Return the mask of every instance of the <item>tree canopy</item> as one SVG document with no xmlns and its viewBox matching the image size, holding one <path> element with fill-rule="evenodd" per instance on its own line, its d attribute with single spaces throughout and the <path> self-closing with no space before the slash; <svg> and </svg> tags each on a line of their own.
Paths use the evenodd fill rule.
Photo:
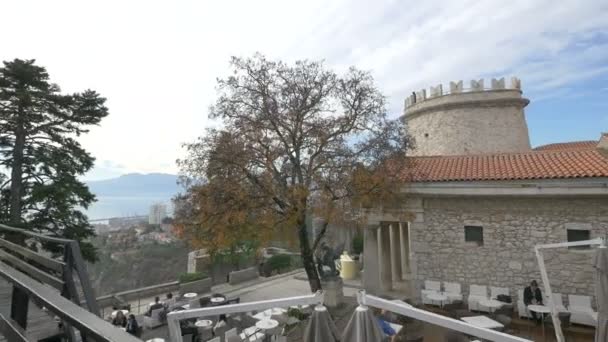
<svg viewBox="0 0 608 342">
<path fill-rule="evenodd" d="M 5 62 L 0 71 L 0 164 L 8 172 L 0 188 L 0 220 L 5 223 L 80 241 L 83 254 L 89 260 L 95 260 L 95 250 L 86 240 L 95 234 L 82 210 L 87 208 L 95 199 L 86 185 L 77 178 L 93 167 L 94 159 L 77 141 L 77 137 L 88 132 L 88 127 L 99 123 L 108 113 L 104 98 L 92 90 L 71 94 L 62 94 L 58 85 L 50 82 L 46 69 L 35 64 L 34 60 L 16 60 Z"/>
<path fill-rule="evenodd" d="M 214 234 L 233 234 L 238 238 L 247 238 L 241 230 L 272 234 L 278 228 L 294 231 L 297 237 L 304 267 L 313 291 L 322 288 L 312 255 L 329 223 L 355 217 L 360 206 L 389 199 L 399 187 L 399 174 L 404 171 L 406 146 L 409 140 L 399 122 L 388 117 L 385 107 L 385 98 L 377 88 L 370 73 L 352 67 L 340 75 L 318 61 L 298 61 L 291 65 L 256 54 L 250 58 L 231 58 L 232 75 L 218 80 L 218 96 L 210 111 L 210 117 L 219 120 L 221 128 L 209 130 L 195 142 L 186 145 L 189 156 L 179 162 L 183 176 L 191 182 L 186 196 L 190 210 L 189 218 L 197 217 L 184 226 L 187 231 L 203 233 L 207 239 Z M 306 218 L 308 214 L 323 218 L 326 223 L 322 230 L 311 240 Z"/>
</svg>

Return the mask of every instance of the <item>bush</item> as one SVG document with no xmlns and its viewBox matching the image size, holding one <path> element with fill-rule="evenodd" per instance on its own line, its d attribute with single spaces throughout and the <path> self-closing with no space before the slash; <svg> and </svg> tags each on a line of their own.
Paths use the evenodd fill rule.
<svg viewBox="0 0 608 342">
<path fill-rule="evenodd" d="M 353 238 L 352 244 L 353 252 L 356 255 L 358 255 L 362 253 L 363 252 L 364 240 L 363 236 L 361 233 L 357 233 Z"/>
<path fill-rule="evenodd" d="M 179 282 L 183 284 L 186 283 L 192 282 L 204 279 L 208 277 L 208 275 L 202 272 L 196 272 L 194 273 L 186 273 L 179 275 Z"/>
<path fill-rule="evenodd" d="M 290 268 L 291 264 L 291 256 L 286 254 L 277 254 L 279 255 L 274 255 L 267 260 L 267 262 L 271 271 L 275 271 L 275 270 L 280 273 L 281 270 L 284 270 Z"/>
</svg>

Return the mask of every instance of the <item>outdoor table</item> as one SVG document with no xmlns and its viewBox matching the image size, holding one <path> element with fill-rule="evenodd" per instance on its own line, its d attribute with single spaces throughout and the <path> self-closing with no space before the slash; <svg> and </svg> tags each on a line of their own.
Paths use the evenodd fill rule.
<svg viewBox="0 0 608 342">
<path fill-rule="evenodd" d="M 210 302 L 214 305 L 218 305 L 223 303 L 227 300 L 226 299 L 225 297 L 212 297 L 210 300 Z"/>
<path fill-rule="evenodd" d="M 125 316 L 130 312 L 127 310 L 116 310 L 112 312 L 111 317 L 112 319 L 115 318 L 118 312 L 118 311 L 122 311 L 122 312 Z"/>
<path fill-rule="evenodd" d="M 281 316 L 286 314 L 287 312 L 288 311 L 282 308 L 271 308 L 273 309 L 268 309 L 260 312 L 252 316 L 254 318 L 258 320 L 268 319 L 273 316 Z"/>
<path fill-rule="evenodd" d="M 255 326 L 261 330 L 268 330 L 273 329 L 279 326 L 279 322 L 273 319 L 263 319 L 257 322 L 256 322 Z"/>
<path fill-rule="evenodd" d="M 211 320 L 203 319 L 204 320 L 199 320 L 195 322 L 195 326 L 199 328 L 208 328 L 212 327 L 213 323 Z"/>
<path fill-rule="evenodd" d="M 241 339 L 241 340 L 250 342 L 261 341 L 265 336 L 265 334 L 259 330 L 256 326 L 252 326 L 243 330 L 243 332 L 239 335 Z"/>
<path fill-rule="evenodd" d="M 543 339 L 545 339 L 545 314 L 550 313 L 551 311 L 549 307 L 544 305 L 528 305 L 527 307 L 529 311 L 535 312 L 541 314 L 542 325 Z"/>
<path fill-rule="evenodd" d="M 482 299 L 478 301 L 478 302 L 481 306 L 488 307 L 488 308 L 491 314 L 492 313 L 497 309 L 503 306 L 506 303 L 501 302 L 497 300 L 491 299 Z"/>
<path fill-rule="evenodd" d="M 196 297 L 197 295 L 197 293 L 186 293 L 182 296 L 187 299 L 192 299 Z"/>
<path fill-rule="evenodd" d="M 447 295 L 446 295 L 439 293 L 432 293 L 427 295 L 427 298 L 433 301 L 437 301 L 440 303 L 440 307 L 443 307 L 444 300 L 445 301 L 449 300 L 448 299 Z"/>
<path fill-rule="evenodd" d="M 485 316 L 474 316 L 470 317 L 462 317 L 461 320 L 467 323 L 481 328 L 492 329 L 500 329 L 504 328 L 504 325 Z"/>
</svg>

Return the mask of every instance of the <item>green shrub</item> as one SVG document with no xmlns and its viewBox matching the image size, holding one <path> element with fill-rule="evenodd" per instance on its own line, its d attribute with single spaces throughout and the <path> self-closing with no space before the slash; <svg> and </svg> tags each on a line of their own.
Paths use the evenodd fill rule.
<svg viewBox="0 0 608 342">
<path fill-rule="evenodd" d="M 207 274 L 206 274 L 202 272 L 197 272 L 193 273 L 184 273 L 178 276 L 180 277 L 178 278 L 180 283 L 187 283 L 196 281 L 201 280 L 207 278 Z"/>
<path fill-rule="evenodd" d="M 362 253 L 363 252 L 364 240 L 363 236 L 361 233 L 357 233 L 353 238 L 352 244 L 353 252 L 356 255 L 358 255 Z"/>
<path fill-rule="evenodd" d="M 286 254 L 280 254 L 270 257 L 267 261 L 267 262 L 271 271 L 277 271 L 280 273 L 281 270 L 284 270 L 290 268 L 292 260 L 291 256 Z"/>
</svg>

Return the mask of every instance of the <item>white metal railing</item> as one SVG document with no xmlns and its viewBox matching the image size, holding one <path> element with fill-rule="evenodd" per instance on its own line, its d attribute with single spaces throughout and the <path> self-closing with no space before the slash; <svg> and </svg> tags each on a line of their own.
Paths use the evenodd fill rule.
<svg viewBox="0 0 608 342">
<path fill-rule="evenodd" d="M 562 248 L 581 246 L 592 246 L 597 245 L 602 248 L 606 248 L 606 240 L 603 238 L 598 238 L 596 239 L 573 242 L 557 243 L 538 245 L 534 248 L 538 263 L 545 292 L 551 313 L 551 316 L 555 331 L 556 338 L 558 342 L 564 342 L 564 338 L 557 310 L 554 303 L 552 292 L 542 252 L 543 249 Z"/>
<path fill-rule="evenodd" d="M 265 310 L 280 307 L 288 307 L 298 305 L 323 305 L 324 299 L 324 294 L 321 290 L 313 294 L 301 296 L 253 302 L 205 308 L 200 308 L 168 313 L 167 318 L 170 336 L 170 340 L 176 342 L 183 342 L 181 331 L 180 320 L 234 313 Z"/>
<path fill-rule="evenodd" d="M 412 306 L 398 303 L 387 300 L 371 295 L 366 294 L 363 289 L 357 294 L 357 298 L 360 305 L 375 307 L 396 313 L 422 321 L 460 332 L 487 340 L 499 342 L 533 342 L 529 340 L 493 330 L 477 327 L 461 321 L 416 308 Z"/>
</svg>

